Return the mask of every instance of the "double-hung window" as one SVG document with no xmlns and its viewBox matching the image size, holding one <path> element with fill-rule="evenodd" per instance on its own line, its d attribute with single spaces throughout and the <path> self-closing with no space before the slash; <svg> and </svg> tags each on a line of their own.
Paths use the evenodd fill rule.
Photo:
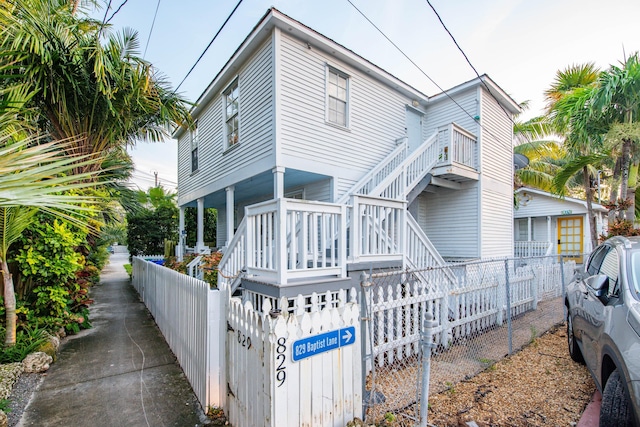
<svg viewBox="0 0 640 427">
<path fill-rule="evenodd" d="M 224 104 L 225 136 L 225 148 L 227 149 L 235 145 L 239 142 L 239 90 L 238 81 L 237 79 L 223 92 Z"/>
<path fill-rule="evenodd" d="M 194 172 L 198 170 L 198 146 L 199 142 L 198 131 L 198 120 L 195 120 L 193 127 L 190 134 L 191 144 L 191 171 Z"/>
<path fill-rule="evenodd" d="M 332 68 L 328 68 L 327 73 L 327 121 L 334 124 L 345 127 L 348 127 L 348 88 L 349 79 L 347 75 Z"/>
</svg>

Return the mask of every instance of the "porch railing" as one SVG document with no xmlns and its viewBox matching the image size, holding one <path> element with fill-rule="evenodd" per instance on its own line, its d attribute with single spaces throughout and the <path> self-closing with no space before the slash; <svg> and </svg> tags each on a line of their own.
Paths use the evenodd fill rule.
<svg viewBox="0 0 640 427">
<path fill-rule="evenodd" d="M 324 276 L 346 277 L 346 206 L 326 203 L 296 200 L 283 198 L 264 202 L 246 208 L 246 260 L 247 274 L 258 276 L 262 279 L 285 285 L 289 279 L 294 279 Z"/>
<path fill-rule="evenodd" d="M 542 256 L 551 255 L 552 243 L 547 241 L 514 241 L 514 257 L 529 257 Z"/>
<path fill-rule="evenodd" d="M 218 266 L 219 273 L 218 276 L 218 287 L 221 288 L 223 284 L 229 287 L 232 295 L 240 282 L 242 270 L 246 267 L 246 216 L 239 225 L 220 262 Z"/>
<path fill-rule="evenodd" d="M 438 128 L 438 142 L 439 148 L 438 161 L 437 165 L 442 166 L 455 164 L 467 166 L 473 169 L 477 169 L 477 137 L 455 123 Z"/>
<path fill-rule="evenodd" d="M 349 223 L 351 240 L 349 245 L 351 261 L 403 260 L 403 256 L 406 207 L 406 202 L 402 201 L 383 199 L 364 196 L 352 196 L 351 217 Z"/>
</svg>

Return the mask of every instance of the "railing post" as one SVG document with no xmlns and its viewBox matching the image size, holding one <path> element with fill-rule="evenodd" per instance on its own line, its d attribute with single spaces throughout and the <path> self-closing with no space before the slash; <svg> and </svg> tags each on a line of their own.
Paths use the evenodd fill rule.
<svg viewBox="0 0 640 427">
<path fill-rule="evenodd" d="M 426 312 L 421 333 L 422 372 L 421 385 L 420 412 L 420 427 L 427 427 L 428 415 L 428 402 L 429 394 L 430 372 L 430 368 L 431 350 L 434 346 L 433 341 L 433 329 L 437 326 L 437 322 L 433 320 L 433 316 L 430 312 Z"/>
<path fill-rule="evenodd" d="M 372 307 L 371 284 L 370 277 L 364 270 L 360 275 L 360 283 L 361 287 L 360 298 L 360 313 L 362 337 L 361 340 L 362 362 L 362 382 L 363 398 L 367 395 L 365 391 L 366 389 L 366 381 L 369 365 L 373 369 L 374 364 L 372 350 L 373 350 L 371 320 Z M 372 376 L 372 389 L 368 396 L 370 400 L 375 391 L 375 376 Z M 363 410 L 362 419 L 365 419 L 366 413 L 366 408 L 371 404 L 367 400 L 363 406 Z"/>
<path fill-rule="evenodd" d="M 276 258 L 277 280 L 278 284 L 286 284 L 287 280 L 287 241 L 286 232 L 287 204 L 286 199 L 281 198 L 276 201 L 276 210 L 274 219 L 276 242 L 275 249 L 276 253 L 275 258 Z M 306 247 L 302 249 L 306 252 Z"/>
<path fill-rule="evenodd" d="M 506 314 L 507 318 L 508 336 L 508 355 L 512 354 L 512 335 L 511 310 L 509 274 L 509 261 L 507 258 L 505 261 L 505 284 L 506 300 L 507 310 Z"/>
</svg>

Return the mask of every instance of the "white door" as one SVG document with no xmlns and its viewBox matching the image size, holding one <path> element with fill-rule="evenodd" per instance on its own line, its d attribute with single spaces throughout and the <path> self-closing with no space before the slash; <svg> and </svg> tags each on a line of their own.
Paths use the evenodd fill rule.
<svg viewBox="0 0 640 427">
<path fill-rule="evenodd" d="M 422 120 L 423 114 L 416 110 L 408 107 L 406 109 L 406 134 L 408 138 L 409 152 L 413 151 L 422 144 Z"/>
</svg>

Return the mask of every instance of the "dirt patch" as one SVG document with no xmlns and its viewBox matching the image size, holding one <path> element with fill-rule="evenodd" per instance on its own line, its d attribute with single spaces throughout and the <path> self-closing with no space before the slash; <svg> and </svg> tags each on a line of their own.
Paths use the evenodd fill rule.
<svg viewBox="0 0 640 427">
<path fill-rule="evenodd" d="M 475 421 L 480 427 L 489 426 L 564 426 L 575 425 L 579 419 L 595 390 L 595 385 L 587 369 L 583 366 L 572 361 L 568 355 L 565 326 L 561 325 L 538 338 L 519 352 L 498 362 L 472 378 L 453 385 L 446 391 L 430 396 L 429 423 L 439 427 L 450 426 L 464 426 L 466 421 Z"/>
</svg>

